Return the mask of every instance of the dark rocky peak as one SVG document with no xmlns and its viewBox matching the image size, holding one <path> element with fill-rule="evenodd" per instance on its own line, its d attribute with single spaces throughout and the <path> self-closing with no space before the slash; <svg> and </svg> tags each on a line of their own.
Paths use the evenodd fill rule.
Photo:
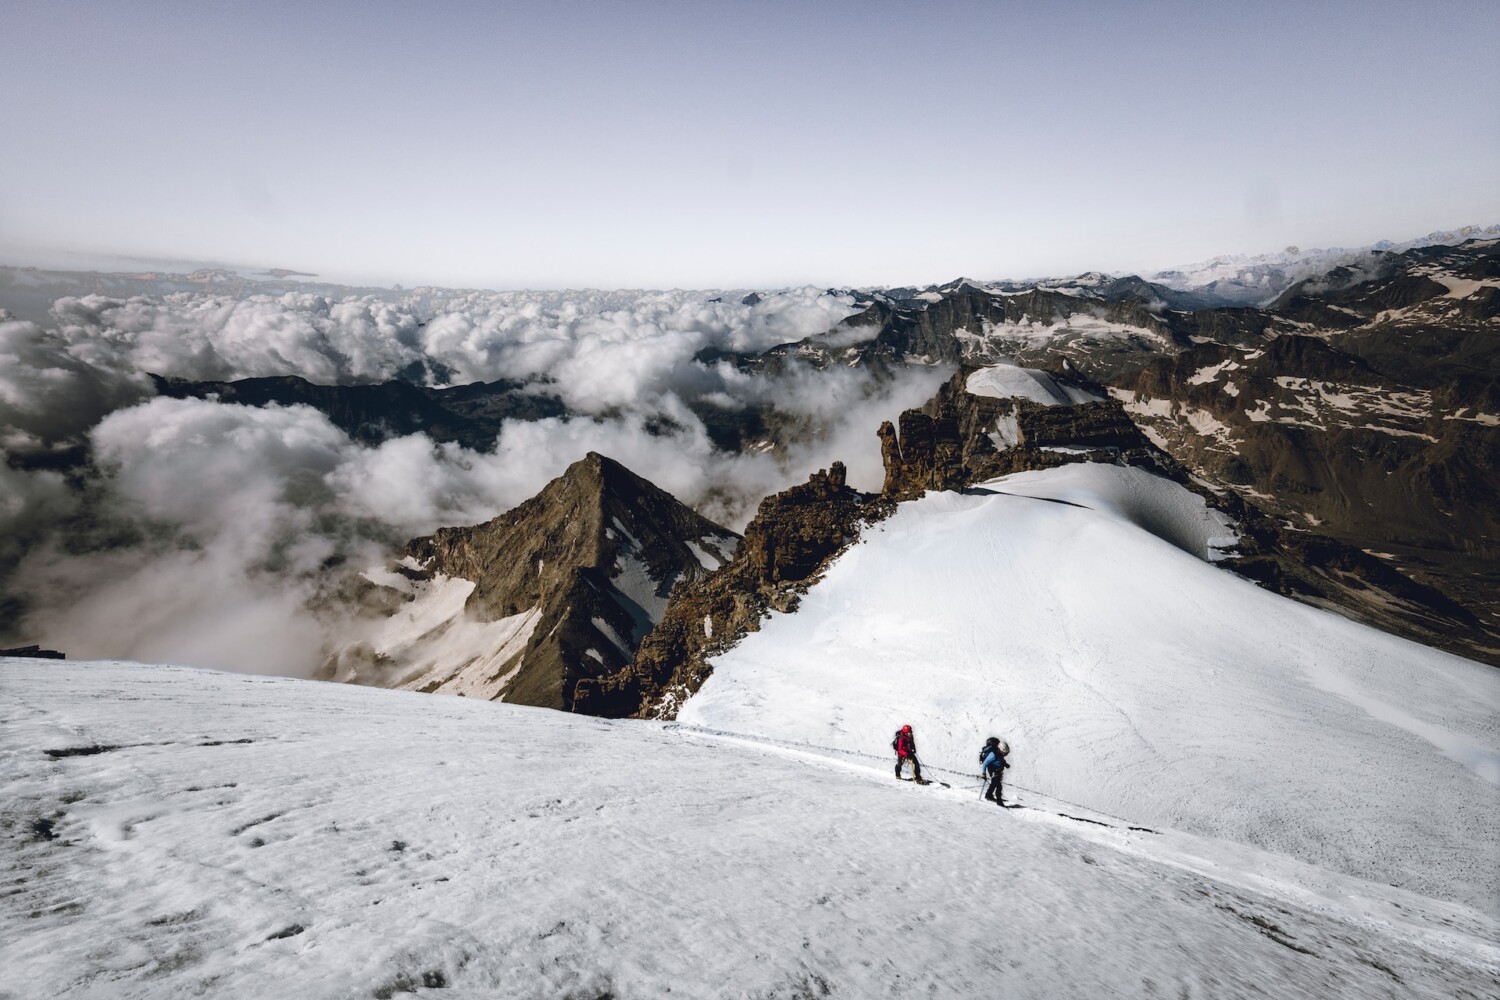
<svg viewBox="0 0 1500 1000">
<path fill-rule="evenodd" d="M 961 276 L 941 285 L 933 286 L 929 290 L 943 295 L 971 290 L 983 293 L 988 290 L 985 284 L 970 278 Z"/>
<path fill-rule="evenodd" d="M 444 528 L 409 543 L 405 553 L 423 563 L 425 569 L 477 582 L 467 605 L 485 621 L 512 615 L 541 601 L 571 574 L 584 569 L 607 575 L 628 559 L 644 565 L 656 596 L 664 600 L 673 582 L 685 572 L 692 576 L 719 555 L 726 560 L 738 536 L 693 512 L 668 493 L 611 459 L 591 451 L 529 500 L 490 521 L 477 526 Z"/>
<path fill-rule="evenodd" d="M 1289 291 L 1276 305 L 1275 315 L 1311 334 L 1324 337 L 1341 350 L 1362 357 L 1374 370 L 1405 384 L 1435 390 L 1458 380 L 1492 377 L 1500 365 L 1500 240 L 1469 241 L 1461 246 L 1429 247 L 1383 256 L 1382 269 L 1340 289 L 1323 289 L 1315 283 L 1304 283 Z"/>
<path fill-rule="evenodd" d="M 661 621 L 642 642 L 632 663 L 610 675 L 579 680 L 573 702 L 578 712 L 607 716 L 673 717 L 679 704 L 701 685 L 711 671 L 707 659 L 729 648 L 758 627 L 772 609 L 788 613 L 834 558 L 857 540 L 861 526 L 888 513 L 891 506 L 848 487 L 843 463 L 813 474 L 807 482 L 763 499 L 733 560 L 719 570 L 676 589 Z"/>
<path fill-rule="evenodd" d="M 1202 297 L 1172 289 L 1164 285 L 1151 282 L 1136 275 L 1128 275 L 1109 281 L 1099 286 L 1096 293 L 1099 298 L 1113 302 L 1129 300 L 1136 300 L 1149 305 L 1157 304 L 1168 309 L 1183 311 L 1195 310 L 1210 305 Z"/>
<path fill-rule="evenodd" d="M 1269 309 L 1283 309 L 1290 304 L 1309 297 L 1325 297 L 1343 292 L 1363 283 L 1387 277 L 1396 269 L 1393 264 L 1380 261 L 1377 256 L 1356 264 L 1340 264 L 1323 273 L 1311 276 L 1292 283 L 1269 305 Z"/>
<path fill-rule="evenodd" d="M 1458 288 L 1454 283 L 1479 282 L 1500 277 L 1500 240 L 1470 240 L 1459 246 L 1429 246 L 1398 253 L 1373 254 L 1369 260 L 1353 266 L 1344 265 L 1290 286 L 1270 307 L 1283 312 L 1308 308 L 1311 303 L 1344 308 L 1368 318 L 1387 310 L 1402 310 L 1440 298 L 1461 301 L 1481 288 Z"/>
<path fill-rule="evenodd" d="M 674 584 L 705 575 L 729 560 L 740 537 L 697 514 L 667 493 L 606 456 L 591 452 L 526 502 L 488 522 L 475 526 L 445 528 L 407 544 L 397 568 L 410 583 L 411 604 L 429 608 L 442 604 L 446 612 L 431 611 L 432 628 L 426 635 L 406 636 L 405 645 L 344 650 L 326 671 L 338 680 L 376 678 L 385 685 L 474 695 L 512 702 L 569 710 L 578 679 L 616 671 L 629 663 L 640 641 L 661 617 Z M 397 613 L 416 621 L 430 613 L 407 609 Z"/>
</svg>

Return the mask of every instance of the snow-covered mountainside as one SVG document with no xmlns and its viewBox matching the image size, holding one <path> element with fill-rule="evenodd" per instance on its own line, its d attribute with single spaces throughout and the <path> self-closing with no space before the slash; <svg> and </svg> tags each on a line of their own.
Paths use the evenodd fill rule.
<svg viewBox="0 0 1500 1000">
<path fill-rule="evenodd" d="M 1234 843 L 1136 823 L 1021 790 L 1022 808 L 999 812 L 958 774 L 948 788 L 894 783 L 885 758 L 644 722 L 610 722 L 515 706 L 309 682 L 123 663 L 46 663 L 0 660 L 0 965 L 4 998 L 378 997 L 407 993 L 518 998 L 801 997 L 1450 997 L 1494 995 L 1500 971 L 1500 923 L 1471 909 Z M 1035 744 L 1015 730 L 1016 758 L 1025 785 Z M 1434 815 L 1445 807 L 1441 780 L 1425 792 Z M 931 764 L 948 761 L 924 743 Z"/>
<path fill-rule="evenodd" d="M 1149 275 L 1149 281 L 1201 297 L 1205 304 L 1265 306 L 1297 282 L 1318 277 L 1338 268 L 1363 268 L 1375 266 L 1380 255 L 1427 247 L 1456 245 L 1469 241 L 1500 238 L 1500 224 L 1484 227 L 1466 226 L 1456 230 L 1432 232 L 1426 236 L 1400 242 L 1385 240 L 1362 248 L 1307 248 L 1289 247 L 1279 252 L 1257 255 L 1223 255 L 1200 263 L 1178 266 Z"/>
<path fill-rule="evenodd" d="M 740 361 L 752 371 L 791 362 L 898 373 L 918 364 L 974 368 L 1010 361 L 1025 369 L 1081 377 L 1125 404 L 1128 422 L 1215 492 L 1252 503 L 1268 515 L 1295 586 L 1259 577 L 1269 585 L 1418 641 L 1491 663 L 1500 663 L 1500 527 L 1492 499 L 1500 490 L 1500 338 L 1500 241 L 1477 229 L 1459 243 L 1380 251 L 1281 288 L 1268 308 L 1176 307 L 1142 284 L 1115 298 L 1099 277 L 1067 290 L 1044 283 L 1012 290 L 963 280 L 920 297 L 876 296 L 835 330 Z"/>
<path fill-rule="evenodd" d="M 677 712 L 684 723 L 867 753 L 881 752 L 897 724 L 913 724 L 927 763 L 966 770 L 985 735 L 1009 738 L 1017 786 L 1150 825 L 1167 825 L 1296 857 L 1309 864 L 1494 912 L 1500 900 L 1496 829 L 1500 829 L 1500 676 L 1495 669 L 1407 642 L 1260 589 L 1208 562 L 1234 541 L 1233 528 L 1198 496 L 1144 470 L 1103 464 L 1078 464 L 1005 477 L 963 492 L 932 492 L 863 532 L 789 614 L 773 614 L 731 650 L 711 659 L 712 674 Z"/>
</svg>

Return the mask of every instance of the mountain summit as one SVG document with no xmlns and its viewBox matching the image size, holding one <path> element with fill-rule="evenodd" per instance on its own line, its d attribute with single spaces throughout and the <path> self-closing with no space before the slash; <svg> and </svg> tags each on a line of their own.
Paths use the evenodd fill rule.
<svg viewBox="0 0 1500 1000">
<path fill-rule="evenodd" d="M 481 525 L 445 528 L 409 542 L 392 571 L 365 574 L 373 583 L 403 592 L 401 604 L 366 636 L 328 658 L 323 675 L 331 678 L 570 710 L 577 680 L 613 672 L 630 662 L 641 639 L 660 618 L 673 585 L 681 578 L 696 578 L 726 562 L 739 537 L 693 512 L 674 497 L 607 457 L 591 452 L 525 503 Z"/>
</svg>

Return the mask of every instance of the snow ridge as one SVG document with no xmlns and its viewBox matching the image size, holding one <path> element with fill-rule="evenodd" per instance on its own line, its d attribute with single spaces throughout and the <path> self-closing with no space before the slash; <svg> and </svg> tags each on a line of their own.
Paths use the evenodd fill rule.
<svg viewBox="0 0 1500 1000">
<path fill-rule="evenodd" d="M 1490 780 L 1500 747 L 1500 676 L 1491 668 L 1414 644 L 1267 592 L 1206 562 L 1234 542 L 1234 527 L 1186 490 L 1137 470 L 1092 463 L 1001 478 L 962 494 L 938 492 L 905 504 L 838 559 L 791 615 L 773 614 L 760 630 L 712 661 L 713 673 L 677 715 L 685 723 L 867 752 L 878 751 L 898 724 L 913 723 L 931 763 L 968 762 L 976 740 L 993 733 L 1011 741 L 1015 780 L 1030 788 L 1149 826 L 1168 826 L 1296 857 L 1307 863 L 1494 913 L 1500 906 L 1500 870 L 1472 862 L 1493 854 L 1500 822 L 1500 789 Z"/>
</svg>

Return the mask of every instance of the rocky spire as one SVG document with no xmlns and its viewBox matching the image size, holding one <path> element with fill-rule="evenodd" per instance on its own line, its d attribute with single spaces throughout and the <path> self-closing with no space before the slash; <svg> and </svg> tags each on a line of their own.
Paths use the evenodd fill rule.
<svg viewBox="0 0 1500 1000">
<path fill-rule="evenodd" d="M 428 598 L 436 581 L 470 581 L 473 585 L 460 615 L 436 621 L 430 633 L 399 652 L 376 675 L 389 685 L 479 694 L 510 702 L 571 710 L 577 680 L 618 670 L 629 663 L 640 641 L 661 616 L 674 583 L 704 575 L 730 558 L 739 537 L 695 513 L 666 492 L 607 457 L 591 452 L 528 501 L 482 525 L 446 528 L 408 543 L 403 552 L 415 602 Z M 465 629 L 503 621 L 525 622 L 526 640 L 503 660 L 485 659 L 492 651 L 453 641 Z M 444 635 L 453 651 L 434 660 L 431 651 L 442 648 Z M 474 676 L 476 664 L 483 664 L 482 676 Z"/>
</svg>

